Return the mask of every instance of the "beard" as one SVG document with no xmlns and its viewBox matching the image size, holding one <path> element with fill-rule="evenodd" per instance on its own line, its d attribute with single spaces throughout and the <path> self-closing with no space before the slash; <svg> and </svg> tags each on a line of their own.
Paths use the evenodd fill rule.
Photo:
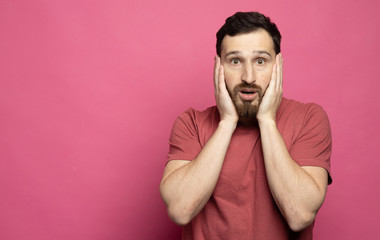
<svg viewBox="0 0 380 240">
<path fill-rule="evenodd" d="M 255 119 L 262 99 L 263 93 L 262 88 L 258 85 L 254 84 L 242 83 L 233 88 L 232 90 L 228 89 L 229 94 L 235 106 L 238 115 L 241 121 L 242 120 L 251 120 Z M 239 93 L 243 88 L 247 88 L 254 89 L 257 94 L 256 98 L 252 100 L 246 101 L 248 100 L 244 100 L 239 97 Z"/>
</svg>

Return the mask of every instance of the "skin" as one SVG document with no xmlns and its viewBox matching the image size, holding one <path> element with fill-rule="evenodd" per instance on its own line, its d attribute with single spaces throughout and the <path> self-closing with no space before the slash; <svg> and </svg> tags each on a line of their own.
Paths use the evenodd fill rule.
<svg viewBox="0 0 380 240">
<path fill-rule="evenodd" d="M 327 188 L 328 175 L 325 169 L 318 167 L 300 167 L 291 157 L 276 124 L 276 115 L 282 99 L 282 73 L 283 59 L 281 54 L 275 55 L 272 39 L 266 31 L 262 30 L 257 31 L 232 37 L 227 35 L 223 40 L 222 45 L 221 58 L 215 56 L 214 75 L 215 98 L 220 117 L 220 121 L 217 129 L 200 153 L 193 161 L 177 160 L 170 161 L 166 166 L 160 186 L 160 193 L 167 206 L 168 212 L 173 221 L 180 225 L 186 225 L 201 211 L 214 191 L 232 135 L 239 121 L 244 124 L 248 124 L 253 121 L 257 122 L 260 130 L 266 172 L 269 186 L 274 199 L 292 231 L 299 231 L 310 225 L 313 221 L 324 200 Z M 239 118 L 232 100 L 227 90 L 243 82 L 254 83 L 260 86 L 265 92 L 260 105 L 257 95 L 251 104 L 259 106 L 256 119 L 250 120 Z M 238 103 L 243 100 L 237 99 Z"/>
<path fill-rule="evenodd" d="M 222 73 L 224 69 L 225 84 L 227 88 L 231 90 L 237 85 L 241 83 L 255 84 L 260 86 L 265 91 L 267 88 L 271 79 L 272 72 L 277 73 L 273 67 L 276 61 L 276 55 L 273 47 L 273 43 L 271 38 L 267 32 L 263 30 L 259 30 L 254 32 L 233 37 L 226 35 L 222 42 L 221 60 L 222 66 Z M 257 97 L 252 101 L 252 105 L 259 106 L 259 98 Z M 247 124 L 249 124 L 250 119 L 239 119 Z M 240 96 L 237 100 L 237 104 L 243 104 Z M 282 73 L 282 57 L 280 54 L 279 56 L 281 63 L 280 70 Z"/>
</svg>

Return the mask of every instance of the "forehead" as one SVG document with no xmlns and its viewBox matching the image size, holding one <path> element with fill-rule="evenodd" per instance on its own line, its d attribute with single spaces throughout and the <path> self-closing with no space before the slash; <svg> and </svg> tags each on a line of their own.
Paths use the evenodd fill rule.
<svg viewBox="0 0 380 240">
<path fill-rule="evenodd" d="M 268 51 L 271 55 L 275 55 L 274 44 L 272 39 L 268 32 L 262 29 L 258 30 L 253 32 L 240 34 L 235 36 L 226 35 L 222 41 L 221 50 L 222 55 L 224 55 L 228 52 L 235 51 L 243 52 L 264 51 Z"/>
</svg>

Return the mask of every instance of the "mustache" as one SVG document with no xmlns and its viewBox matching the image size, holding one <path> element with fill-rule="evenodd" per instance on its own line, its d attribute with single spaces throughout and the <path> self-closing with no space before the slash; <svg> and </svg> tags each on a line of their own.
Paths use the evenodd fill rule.
<svg viewBox="0 0 380 240">
<path fill-rule="evenodd" d="M 235 96 L 243 89 L 249 88 L 255 90 L 253 91 L 257 92 L 260 98 L 262 97 L 263 92 L 262 88 L 258 85 L 254 83 L 248 84 L 250 83 L 242 83 L 238 84 L 238 85 L 234 87 L 233 92 Z"/>
</svg>

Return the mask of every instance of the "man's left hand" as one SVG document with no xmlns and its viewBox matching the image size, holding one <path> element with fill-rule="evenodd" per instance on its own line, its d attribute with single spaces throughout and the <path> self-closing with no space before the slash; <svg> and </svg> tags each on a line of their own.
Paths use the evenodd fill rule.
<svg viewBox="0 0 380 240">
<path fill-rule="evenodd" d="M 282 54 L 280 53 L 276 55 L 276 62 L 273 66 L 272 74 L 270 82 L 264 94 L 262 101 L 261 101 L 257 115 L 257 119 L 259 122 L 264 121 L 271 120 L 276 121 L 276 114 L 281 102 L 283 90 L 282 87 L 283 75 L 282 77 L 283 67 L 283 61 Z"/>
</svg>

